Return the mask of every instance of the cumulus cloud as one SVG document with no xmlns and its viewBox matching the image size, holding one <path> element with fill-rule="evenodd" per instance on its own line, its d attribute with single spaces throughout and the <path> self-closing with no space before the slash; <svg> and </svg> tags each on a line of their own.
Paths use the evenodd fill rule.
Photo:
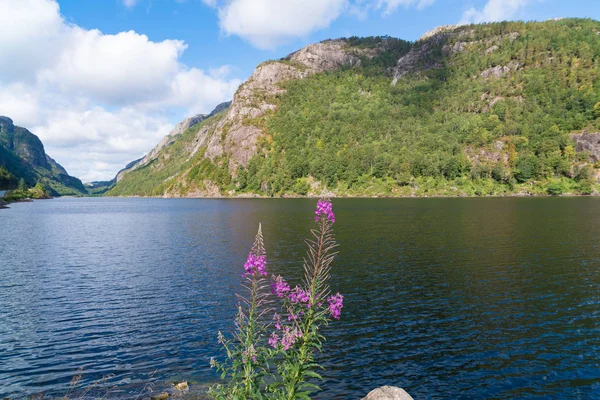
<svg viewBox="0 0 600 400">
<path fill-rule="evenodd" d="M 306 36 L 315 31 L 326 28 L 346 11 L 356 15 L 364 15 L 371 11 L 378 11 L 385 15 L 392 13 L 399 7 L 414 7 L 421 9 L 433 4 L 434 0 L 219 0 L 202 0 L 205 4 L 218 10 L 219 21 L 221 29 L 226 35 L 237 35 L 260 49 L 272 49 L 293 39 Z"/>
<path fill-rule="evenodd" d="M 533 0 L 489 0 L 480 11 L 474 8 L 467 9 L 463 14 L 459 24 L 465 24 L 487 22 L 494 22 L 506 20 L 511 18 L 518 14 L 522 9 L 533 2 Z"/>
<path fill-rule="evenodd" d="M 219 9 L 220 28 L 229 35 L 237 35 L 245 39 L 258 48 L 265 49 L 272 48 L 287 41 L 291 38 L 305 36 L 313 31 L 325 28 L 340 15 L 346 5 L 347 0 L 234 0 Z"/>
<path fill-rule="evenodd" d="M 151 41 L 147 36 L 131 31 L 110 35 L 94 30 L 88 30 L 66 22 L 61 15 L 56 0 L 0 0 L 0 115 L 10 116 L 18 125 L 27 127 L 40 137 L 46 146 L 47 152 L 73 174 L 85 180 L 111 177 L 128 162 L 141 156 L 152 148 L 172 127 L 173 123 L 185 116 L 201 112 L 210 112 L 215 105 L 231 98 L 240 81 L 231 77 L 230 69 L 226 66 L 217 67 L 207 72 L 184 65 L 179 59 L 188 46 L 180 40 Z M 124 2 L 133 5 L 134 1 Z"/>
</svg>

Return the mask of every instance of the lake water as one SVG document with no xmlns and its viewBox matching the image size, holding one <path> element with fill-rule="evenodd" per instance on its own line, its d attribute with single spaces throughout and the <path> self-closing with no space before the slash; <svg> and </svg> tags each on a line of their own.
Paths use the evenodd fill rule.
<svg viewBox="0 0 600 400">
<path fill-rule="evenodd" d="M 600 198 L 487 198 L 479 199 L 334 199 L 340 255 L 333 267 L 332 287 L 346 296 L 342 319 L 329 325 L 324 390 L 316 398 L 357 399 L 376 387 L 387 384 L 403 387 L 417 399 L 440 398 L 462 399 L 485 398 L 579 399 L 600 398 Z M 200 387 L 218 378 L 209 366 L 209 357 L 221 354 L 216 338 L 218 330 L 230 331 L 235 310 L 235 293 L 258 223 L 262 222 L 271 272 L 300 278 L 303 241 L 312 225 L 315 200 L 303 199 L 176 200 L 156 199 L 100 199 L 86 198 L 19 203 L 0 213 L 0 397 L 22 397 L 35 393 L 64 396 L 72 377 L 83 367 L 82 385 L 87 386 L 104 377 L 111 397 L 134 398 L 150 380 L 157 390 L 173 381 L 186 379 Z"/>
</svg>

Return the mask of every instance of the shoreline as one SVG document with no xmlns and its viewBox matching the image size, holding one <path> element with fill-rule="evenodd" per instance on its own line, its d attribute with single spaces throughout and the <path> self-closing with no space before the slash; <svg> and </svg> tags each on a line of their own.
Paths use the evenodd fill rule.
<svg viewBox="0 0 600 400">
<path fill-rule="evenodd" d="M 563 194 L 559 195 L 539 194 L 514 194 L 492 195 L 484 195 L 480 196 L 474 195 L 440 195 L 418 196 L 393 196 L 380 195 L 370 196 L 343 196 L 331 194 L 327 194 L 327 197 L 334 199 L 422 199 L 445 198 L 451 199 L 470 198 L 564 198 L 589 198 L 600 197 L 600 193 L 595 194 Z M 247 195 L 233 196 L 192 196 L 188 197 L 178 196 L 143 196 L 136 195 L 132 196 L 81 196 L 81 198 L 121 198 L 158 199 L 318 199 L 322 195 L 316 195 L 296 196 L 292 195 L 280 196 L 263 196 L 257 195 L 251 196 Z"/>
</svg>

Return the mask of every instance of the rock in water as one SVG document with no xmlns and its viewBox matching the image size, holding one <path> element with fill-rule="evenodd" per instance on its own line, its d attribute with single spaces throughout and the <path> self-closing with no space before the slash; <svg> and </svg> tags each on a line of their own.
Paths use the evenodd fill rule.
<svg viewBox="0 0 600 400">
<path fill-rule="evenodd" d="M 361 400 L 413 400 L 413 398 L 404 390 L 400 388 L 391 386 L 383 386 L 373 390 L 365 397 Z"/>
<path fill-rule="evenodd" d="M 184 391 L 189 389 L 188 383 L 185 381 L 175 384 L 175 389 L 179 390 L 180 391 Z"/>
<path fill-rule="evenodd" d="M 165 392 L 151 397 L 151 400 L 165 400 L 169 398 L 169 394 Z"/>
</svg>

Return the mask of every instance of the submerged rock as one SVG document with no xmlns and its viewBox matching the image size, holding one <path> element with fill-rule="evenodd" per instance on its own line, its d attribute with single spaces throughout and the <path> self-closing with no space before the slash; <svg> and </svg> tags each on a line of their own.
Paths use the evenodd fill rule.
<svg viewBox="0 0 600 400">
<path fill-rule="evenodd" d="M 175 385 L 175 389 L 176 389 L 180 391 L 184 391 L 189 390 L 188 382 L 184 381 L 176 384 Z"/>
<path fill-rule="evenodd" d="M 383 386 L 373 390 L 365 397 L 361 400 L 413 400 L 413 398 L 404 390 L 400 388 L 391 386 Z"/>
<path fill-rule="evenodd" d="M 151 400 L 165 400 L 169 398 L 169 394 L 165 392 L 153 396 L 152 395 Z"/>
</svg>

